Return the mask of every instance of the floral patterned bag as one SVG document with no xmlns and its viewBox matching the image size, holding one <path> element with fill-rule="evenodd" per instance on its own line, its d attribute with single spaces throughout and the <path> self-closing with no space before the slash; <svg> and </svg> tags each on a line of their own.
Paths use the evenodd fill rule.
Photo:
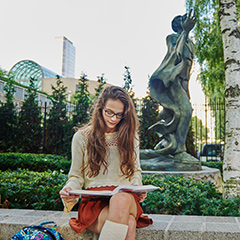
<svg viewBox="0 0 240 240">
<path fill-rule="evenodd" d="M 10 240 L 63 240 L 63 239 L 60 233 L 55 230 L 55 229 L 57 226 L 57 224 L 56 223 L 52 221 L 47 221 L 49 222 L 44 222 L 38 225 L 28 226 L 21 229 L 17 234 L 13 236 Z M 53 224 L 55 225 L 51 228 L 42 226 L 46 224 Z"/>
</svg>

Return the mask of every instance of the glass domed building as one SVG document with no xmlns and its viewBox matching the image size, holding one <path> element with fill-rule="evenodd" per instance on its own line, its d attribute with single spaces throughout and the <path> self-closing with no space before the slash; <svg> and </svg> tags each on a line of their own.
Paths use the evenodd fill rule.
<svg viewBox="0 0 240 240">
<path fill-rule="evenodd" d="M 14 80 L 26 86 L 29 86 L 30 82 L 29 80 L 32 78 L 36 80 L 36 85 L 35 85 L 38 90 L 41 90 L 42 80 L 42 79 L 47 78 L 56 78 L 57 74 L 59 77 L 59 75 L 48 69 L 31 60 L 21 60 L 12 67 L 9 72 L 9 75 L 12 76 Z"/>
</svg>

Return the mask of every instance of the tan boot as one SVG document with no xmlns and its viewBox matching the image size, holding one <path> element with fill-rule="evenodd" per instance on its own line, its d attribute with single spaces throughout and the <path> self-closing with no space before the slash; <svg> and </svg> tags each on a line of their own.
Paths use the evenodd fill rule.
<svg viewBox="0 0 240 240">
<path fill-rule="evenodd" d="M 125 240 L 127 233 L 128 229 L 128 225 L 121 224 L 117 223 L 107 220 L 106 220 L 105 224 L 104 224 L 102 229 L 100 233 L 99 240 Z"/>
</svg>

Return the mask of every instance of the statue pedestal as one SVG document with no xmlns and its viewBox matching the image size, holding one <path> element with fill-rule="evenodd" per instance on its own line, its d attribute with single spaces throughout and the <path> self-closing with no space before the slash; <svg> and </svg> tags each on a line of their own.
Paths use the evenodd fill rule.
<svg viewBox="0 0 240 240">
<path fill-rule="evenodd" d="M 193 178 L 195 181 L 211 181 L 217 188 L 219 192 L 222 192 L 222 179 L 221 174 L 219 169 L 206 167 L 207 166 L 202 166 L 202 170 L 196 171 L 154 171 L 144 170 L 143 169 L 142 174 L 157 174 L 163 177 L 163 176 L 168 175 L 182 175 L 187 179 Z"/>
<path fill-rule="evenodd" d="M 179 171 L 183 172 L 184 171 L 198 171 L 202 170 L 202 167 L 200 161 L 196 158 L 185 152 L 182 152 L 175 155 L 174 156 L 170 155 L 164 155 L 160 153 L 156 150 L 148 149 L 144 149 L 146 150 L 140 150 L 140 161 L 141 167 L 143 170 L 150 171 L 171 171 L 169 172 Z"/>
</svg>

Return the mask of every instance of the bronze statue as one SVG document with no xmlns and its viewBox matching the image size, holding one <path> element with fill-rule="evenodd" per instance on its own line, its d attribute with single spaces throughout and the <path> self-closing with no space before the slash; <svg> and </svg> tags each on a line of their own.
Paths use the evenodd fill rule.
<svg viewBox="0 0 240 240">
<path fill-rule="evenodd" d="M 188 37 L 189 33 L 193 28 L 196 22 L 195 14 L 191 10 L 189 15 L 177 16 L 172 20 L 172 29 L 177 33 L 167 36 L 166 40 L 168 49 L 165 57 L 160 65 L 152 75 L 150 79 L 150 96 L 157 101 L 163 108 L 158 117 L 159 121 L 153 125 L 149 127 L 149 129 L 157 132 L 160 137 L 159 143 L 155 146 L 154 150 L 141 150 L 140 155 L 142 168 L 148 170 L 155 168 L 154 170 L 200 170 L 201 166 L 198 160 L 187 153 L 186 150 L 185 143 L 192 115 L 192 108 L 189 99 L 190 96 L 188 86 L 194 53 L 194 47 L 192 42 Z"/>
</svg>

